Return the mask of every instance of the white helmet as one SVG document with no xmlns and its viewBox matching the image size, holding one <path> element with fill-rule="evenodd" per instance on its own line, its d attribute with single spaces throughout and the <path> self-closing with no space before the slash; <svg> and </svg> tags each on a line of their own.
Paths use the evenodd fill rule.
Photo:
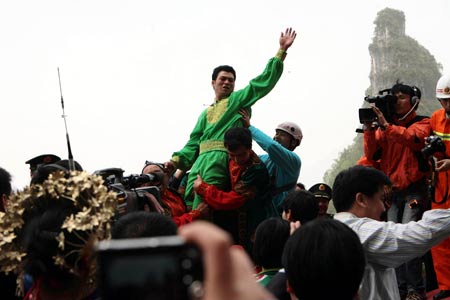
<svg viewBox="0 0 450 300">
<path fill-rule="evenodd" d="M 436 87 L 436 98 L 446 99 L 450 98 L 450 75 L 443 75 L 438 81 Z"/>
<path fill-rule="evenodd" d="M 300 144 L 303 137 L 302 131 L 298 125 L 292 122 L 283 122 L 276 127 L 276 130 L 281 130 L 290 134 L 294 139 L 298 141 L 298 144 Z"/>
</svg>

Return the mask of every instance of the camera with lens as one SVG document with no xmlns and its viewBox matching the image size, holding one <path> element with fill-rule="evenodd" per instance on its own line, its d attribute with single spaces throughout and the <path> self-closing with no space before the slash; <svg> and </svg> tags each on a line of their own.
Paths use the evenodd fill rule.
<svg viewBox="0 0 450 300">
<path fill-rule="evenodd" d="M 432 135 L 433 136 L 429 136 L 426 140 L 427 144 L 421 151 L 424 157 L 429 157 L 433 155 L 434 153 L 439 152 L 445 152 L 446 148 L 444 143 L 440 137 Z"/>
<path fill-rule="evenodd" d="M 120 168 L 109 168 L 95 171 L 94 174 L 102 176 L 106 186 L 117 193 L 118 202 L 117 205 L 117 214 L 120 216 L 132 211 L 145 210 L 147 206 L 151 210 L 154 205 L 149 200 L 146 194 L 148 193 L 154 196 L 159 203 L 161 202 L 160 193 L 158 186 L 163 180 L 163 175 L 155 173 L 147 174 L 134 174 L 127 176 L 123 176 L 124 171 Z"/>
<path fill-rule="evenodd" d="M 140 238 L 117 240 L 105 240 L 96 244 L 96 251 L 98 255 L 99 277 L 99 291 L 103 300 L 153 299 L 166 300 L 185 300 L 202 299 L 204 274 L 203 261 L 201 250 L 193 244 L 188 243 L 179 236 L 164 236 L 160 237 Z"/>
<path fill-rule="evenodd" d="M 393 95 L 391 89 L 380 90 L 377 96 L 367 96 L 363 99 L 369 103 L 373 103 L 383 114 L 385 118 L 389 123 L 393 122 L 393 118 L 395 110 L 394 106 L 397 101 L 397 96 Z M 377 120 L 377 117 L 374 111 L 370 108 L 360 108 L 359 111 L 359 119 L 361 124 L 368 122 L 373 122 Z"/>
</svg>

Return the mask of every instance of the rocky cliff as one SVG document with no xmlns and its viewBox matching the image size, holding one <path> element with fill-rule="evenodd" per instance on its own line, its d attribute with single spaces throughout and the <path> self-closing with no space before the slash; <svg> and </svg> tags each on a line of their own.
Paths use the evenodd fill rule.
<svg viewBox="0 0 450 300">
<path fill-rule="evenodd" d="M 437 81 L 441 75 L 441 65 L 437 63 L 433 55 L 413 38 L 406 35 L 405 30 L 405 15 L 402 11 L 386 8 L 378 12 L 375 22 L 375 27 L 373 40 L 369 47 L 369 52 L 371 57 L 370 86 L 366 91 L 366 95 L 375 95 L 381 90 L 392 87 L 397 80 L 409 85 L 416 85 L 422 92 L 422 97 L 417 114 L 429 115 L 441 106 L 435 99 L 435 86 Z M 343 150 L 330 168 L 324 175 L 324 181 L 330 184 L 332 184 L 338 172 L 355 164 L 362 155 L 362 135 L 358 134 L 355 138 L 352 144 Z"/>
</svg>

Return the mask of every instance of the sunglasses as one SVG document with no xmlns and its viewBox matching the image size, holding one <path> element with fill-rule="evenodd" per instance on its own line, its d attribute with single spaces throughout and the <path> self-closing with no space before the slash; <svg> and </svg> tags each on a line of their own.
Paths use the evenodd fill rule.
<svg viewBox="0 0 450 300">
<path fill-rule="evenodd" d="M 440 102 L 446 102 L 450 100 L 450 98 L 438 98 L 436 99 Z"/>
</svg>

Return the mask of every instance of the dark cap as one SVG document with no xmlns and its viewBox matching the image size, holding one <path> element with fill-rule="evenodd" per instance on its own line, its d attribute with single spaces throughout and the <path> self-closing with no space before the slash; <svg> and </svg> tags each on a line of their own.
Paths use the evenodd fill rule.
<svg viewBox="0 0 450 300">
<path fill-rule="evenodd" d="M 332 195 L 332 191 L 331 187 L 324 183 L 319 183 L 314 185 L 308 190 L 312 193 L 313 193 L 316 198 L 325 198 L 329 200 L 331 199 Z"/>
<path fill-rule="evenodd" d="M 25 164 L 29 164 L 30 165 L 30 169 L 36 169 L 39 165 L 46 164 L 54 163 L 61 160 L 61 158 L 55 155 L 51 154 L 44 154 L 35 157 L 25 162 Z"/>
</svg>

